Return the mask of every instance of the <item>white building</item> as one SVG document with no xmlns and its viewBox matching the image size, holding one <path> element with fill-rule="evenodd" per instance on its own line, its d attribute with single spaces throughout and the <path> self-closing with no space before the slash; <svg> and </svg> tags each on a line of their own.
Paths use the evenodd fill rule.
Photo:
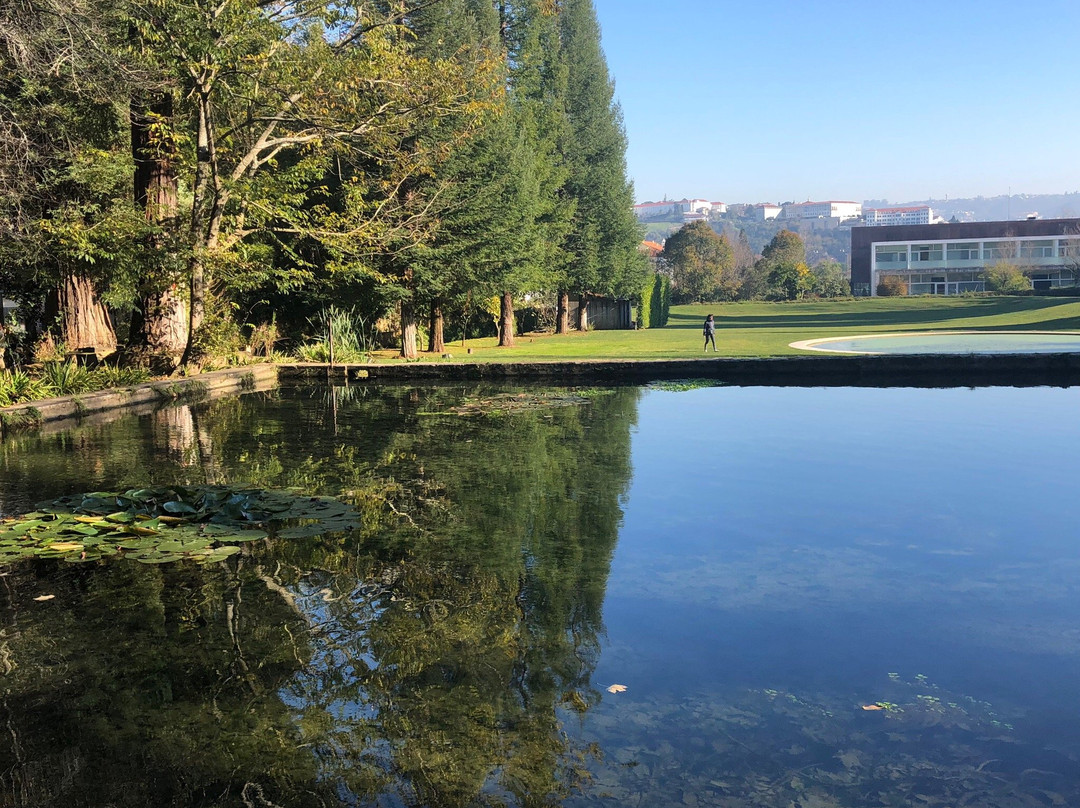
<svg viewBox="0 0 1080 808">
<path fill-rule="evenodd" d="M 762 203 L 753 206 L 753 216 L 756 221 L 766 221 L 777 218 L 783 210 L 781 206 L 769 203 Z"/>
<path fill-rule="evenodd" d="M 911 206 L 905 207 L 870 209 L 865 210 L 865 225 L 870 226 L 919 225 L 935 224 L 937 220 L 929 206 Z"/>
<path fill-rule="evenodd" d="M 836 219 L 842 221 L 857 218 L 862 215 L 862 207 L 861 203 L 846 201 L 835 201 L 809 202 L 784 205 L 782 211 L 783 219 Z"/>
<path fill-rule="evenodd" d="M 727 213 L 727 205 L 722 202 L 712 202 L 710 205 L 710 212 L 715 215 L 723 215 Z"/>
<path fill-rule="evenodd" d="M 633 206 L 637 218 L 641 221 L 678 217 L 684 214 L 709 213 L 713 205 L 722 203 L 713 203 L 705 199 L 684 199 L 680 200 L 667 200 L 659 202 L 648 202 Z"/>
</svg>

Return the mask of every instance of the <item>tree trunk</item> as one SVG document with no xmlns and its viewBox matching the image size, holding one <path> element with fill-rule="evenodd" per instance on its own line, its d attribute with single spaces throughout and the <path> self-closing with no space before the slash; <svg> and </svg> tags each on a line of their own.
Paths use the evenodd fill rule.
<svg viewBox="0 0 1080 808">
<path fill-rule="evenodd" d="M 588 331 L 588 310 L 589 300 L 588 295 L 582 294 L 579 299 L 578 316 L 578 322 L 577 329 L 583 332 Z"/>
<path fill-rule="evenodd" d="M 402 342 L 400 356 L 406 359 L 414 359 L 418 357 L 417 344 L 417 321 L 415 311 L 411 302 L 403 300 L 400 305 Z"/>
<path fill-rule="evenodd" d="M 558 295 L 556 330 L 556 334 L 565 334 L 569 333 L 569 297 L 568 292 L 564 290 L 559 290 Z"/>
<path fill-rule="evenodd" d="M 60 283 L 51 295 L 46 310 L 46 322 L 59 316 L 61 332 L 60 338 L 68 350 L 93 349 L 98 358 L 106 356 L 116 351 L 116 337 L 108 311 L 98 298 L 92 282 L 84 273 L 66 272 Z"/>
<path fill-rule="evenodd" d="M 510 292 L 504 292 L 501 299 L 501 314 L 499 328 L 499 347 L 514 347 L 514 328 L 515 324 L 512 295 Z"/>
<path fill-rule="evenodd" d="M 430 353 L 441 354 L 445 352 L 444 333 L 444 319 L 441 307 L 438 303 L 433 303 L 430 311 L 429 328 L 429 345 L 428 350 Z"/>
<path fill-rule="evenodd" d="M 205 316 L 206 279 L 204 253 L 215 246 L 222 208 L 220 189 L 216 185 L 216 151 L 212 135 L 210 93 L 204 88 L 198 95 L 196 141 L 196 168 L 191 219 L 192 253 L 189 263 L 190 293 L 189 323 L 187 344 L 181 361 L 186 364 L 195 360 L 197 337 Z M 209 203 L 210 207 L 209 217 L 204 218 L 204 209 Z"/>
<path fill-rule="evenodd" d="M 176 169 L 176 146 L 172 132 L 173 114 L 173 99 L 171 93 L 159 93 L 148 102 L 138 98 L 132 100 L 130 110 L 132 153 L 135 161 L 134 192 L 136 203 L 143 209 L 146 221 L 162 230 L 174 226 L 178 210 L 178 183 Z M 133 314 L 129 341 L 132 347 L 161 360 L 170 370 L 175 367 L 187 345 L 189 322 L 185 292 L 172 279 L 154 276 L 143 278 Z M 167 248 L 167 238 L 160 232 L 150 237 L 148 246 L 160 253 Z"/>
</svg>

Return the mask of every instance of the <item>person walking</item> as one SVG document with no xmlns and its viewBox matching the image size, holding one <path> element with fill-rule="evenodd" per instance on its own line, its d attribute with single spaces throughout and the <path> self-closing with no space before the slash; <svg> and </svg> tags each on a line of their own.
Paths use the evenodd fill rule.
<svg viewBox="0 0 1080 808">
<path fill-rule="evenodd" d="M 716 352 L 714 315 L 709 314 L 705 320 L 703 325 L 704 343 L 703 351 L 707 351 L 709 345 L 711 340 L 713 352 Z"/>
</svg>

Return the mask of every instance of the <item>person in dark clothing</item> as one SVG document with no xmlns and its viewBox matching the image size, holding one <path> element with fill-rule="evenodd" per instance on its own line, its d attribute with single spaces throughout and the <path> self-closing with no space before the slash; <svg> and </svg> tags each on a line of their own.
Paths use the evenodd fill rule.
<svg viewBox="0 0 1080 808">
<path fill-rule="evenodd" d="M 703 331 L 705 341 L 704 344 L 703 351 L 707 351 L 710 341 L 712 344 L 712 350 L 716 353 L 715 332 L 715 326 L 713 314 L 709 314 L 704 322 Z"/>
</svg>

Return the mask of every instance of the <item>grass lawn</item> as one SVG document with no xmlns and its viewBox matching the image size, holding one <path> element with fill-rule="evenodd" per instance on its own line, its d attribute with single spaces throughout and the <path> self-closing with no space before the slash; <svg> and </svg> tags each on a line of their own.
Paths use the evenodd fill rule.
<svg viewBox="0 0 1080 808">
<path fill-rule="evenodd" d="M 446 346 L 456 361 L 496 361 L 602 359 L 658 359 L 724 356 L 739 357 L 805 354 L 788 346 L 792 342 L 823 337 L 924 330 L 1025 330 L 1080 331 L 1080 298 L 1018 297 L 919 297 L 911 298 L 875 298 L 797 303 L 728 303 L 674 306 L 667 327 L 637 331 L 599 331 L 561 336 L 538 334 L 518 336 L 514 349 L 499 349 L 495 339 L 468 340 L 473 355 L 467 355 L 460 342 Z M 708 313 L 714 313 L 718 354 L 702 354 L 702 323 Z"/>
</svg>

